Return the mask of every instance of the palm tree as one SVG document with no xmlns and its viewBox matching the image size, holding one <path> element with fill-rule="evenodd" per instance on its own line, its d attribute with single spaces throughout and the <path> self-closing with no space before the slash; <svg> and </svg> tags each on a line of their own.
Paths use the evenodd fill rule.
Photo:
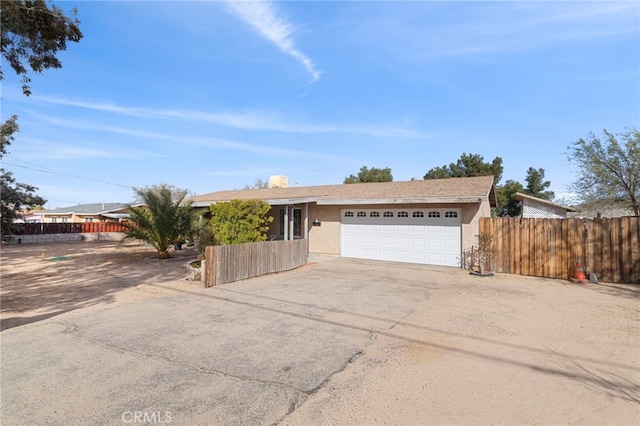
<svg viewBox="0 0 640 426">
<path fill-rule="evenodd" d="M 129 205 L 127 209 L 130 216 L 128 222 L 124 224 L 127 228 L 126 237 L 142 240 L 153 246 L 156 250 L 158 259 L 169 259 L 169 251 L 174 242 L 189 232 L 194 216 L 190 202 L 183 202 L 187 194 L 186 190 L 177 191 L 167 185 L 163 184 L 149 188 L 135 188 L 134 190 L 138 198 L 146 207 L 133 207 Z"/>
</svg>

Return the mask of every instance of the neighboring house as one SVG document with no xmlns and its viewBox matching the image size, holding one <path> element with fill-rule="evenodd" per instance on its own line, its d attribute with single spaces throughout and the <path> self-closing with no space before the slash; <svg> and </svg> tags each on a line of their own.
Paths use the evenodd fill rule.
<svg viewBox="0 0 640 426">
<path fill-rule="evenodd" d="M 491 207 L 497 207 L 493 175 L 480 177 L 459 178 L 301 187 L 279 187 L 260 189 L 221 191 L 193 197 L 190 201 L 194 207 L 207 207 L 214 203 L 226 202 L 236 199 L 262 199 L 272 206 L 270 213 L 274 220 L 269 229 L 270 239 L 308 239 L 309 252 L 358 258 L 452 266 L 459 266 L 463 249 L 474 245 L 479 231 L 479 218 L 491 216 Z"/>
<path fill-rule="evenodd" d="M 521 217 L 526 218 L 567 218 L 570 213 L 575 213 L 581 211 L 575 208 L 564 206 L 519 192 L 514 195 L 514 198 L 522 202 Z"/>
<path fill-rule="evenodd" d="M 67 223 L 90 222 L 117 222 L 125 220 L 129 217 L 127 210 L 127 204 L 121 203 L 94 203 L 67 207 L 59 208 L 48 210 L 32 211 L 32 215 L 41 218 L 40 222 L 45 223 Z M 142 206 L 141 203 L 133 206 L 136 207 Z"/>
<path fill-rule="evenodd" d="M 42 222 L 42 218 L 41 216 L 37 216 L 32 213 L 37 212 L 37 210 L 31 210 L 29 211 L 24 211 L 20 212 L 21 217 L 13 220 L 13 223 L 21 224 L 28 223 L 40 223 Z"/>
<path fill-rule="evenodd" d="M 591 219 L 600 217 L 611 218 L 630 216 L 634 216 L 634 211 L 629 205 L 629 203 L 622 200 L 602 200 L 602 201 L 579 206 L 580 208 L 579 213 L 574 215 L 574 217 L 586 218 Z"/>
</svg>

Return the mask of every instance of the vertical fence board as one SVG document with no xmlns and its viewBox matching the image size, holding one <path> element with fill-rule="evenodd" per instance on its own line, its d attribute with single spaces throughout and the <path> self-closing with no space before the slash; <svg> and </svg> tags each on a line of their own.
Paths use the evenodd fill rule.
<svg viewBox="0 0 640 426">
<path fill-rule="evenodd" d="M 585 254 L 585 271 L 593 271 L 594 261 L 594 252 L 593 229 L 593 221 L 585 220 L 583 222 L 584 229 L 583 230 L 583 238 Z"/>
<path fill-rule="evenodd" d="M 511 245 L 509 252 L 510 262 L 513 266 L 514 270 L 521 270 L 521 263 L 520 259 L 521 247 L 521 240 L 519 230 L 519 218 L 511 218 L 515 220 L 511 221 L 509 228 L 513 230 L 510 235 Z"/>
<path fill-rule="evenodd" d="M 640 221 L 634 221 L 633 218 L 626 218 L 630 222 L 629 229 L 630 261 L 629 259 L 630 266 L 629 281 L 627 282 L 640 284 Z"/>
<path fill-rule="evenodd" d="M 603 266 L 603 238 L 602 219 L 596 219 L 592 221 L 592 234 L 591 238 L 593 242 L 593 257 L 591 266 L 596 275 L 600 277 Z"/>
<path fill-rule="evenodd" d="M 612 276 L 611 280 L 614 282 L 620 282 L 621 278 L 621 261 L 621 249 L 620 244 L 611 244 L 611 268 Z M 611 238 L 612 242 L 620 240 L 620 218 L 610 218 L 611 227 Z"/>
<path fill-rule="evenodd" d="M 619 233 L 620 243 L 619 247 L 620 251 L 620 282 L 627 282 L 631 274 L 630 273 L 629 266 L 631 261 L 630 252 L 631 252 L 629 244 L 630 243 L 629 226 L 629 222 L 624 218 L 620 218 Z"/>
</svg>

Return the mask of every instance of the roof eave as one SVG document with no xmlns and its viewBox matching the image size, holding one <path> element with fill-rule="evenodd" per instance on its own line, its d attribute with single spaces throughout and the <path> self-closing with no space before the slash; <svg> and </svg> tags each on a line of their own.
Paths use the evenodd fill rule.
<svg viewBox="0 0 640 426">
<path fill-rule="evenodd" d="M 319 198 L 317 197 L 300 197 L 296 198 L 276 199 L 262 199 L 267 203 L 272 206 L 302 204 L 306 203 L 317 202 Z M 232 200 L 212 200 L 210 201 L 196 201 L 191 203 L 191 207 L 208 207 L 213 204 L 228 202 Z"/>
<path fill-rule="evenodd" d="M 434 197 L 390 198 L 366 199 L 325 199 L 316 201 L 318 205 L 354 205 L 377 204 L 430 204 L 451 203 L 460 204 L 481 203 L 489 200 L 487 197 L 471 196 L 467 196 L 463 197 Z"/>
</svg>

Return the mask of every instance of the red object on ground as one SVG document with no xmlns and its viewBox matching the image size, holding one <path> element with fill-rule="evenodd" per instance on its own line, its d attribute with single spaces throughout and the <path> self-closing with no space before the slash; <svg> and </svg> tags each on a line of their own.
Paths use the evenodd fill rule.
<svg viewBox="0 0 640 426">
<path fill-rule="evenodd" d="M 571 282 L 578 283 L 585 283 L 589 282 L 586 277 L 586 275 L 582 264 L 579 258 L 576 262 L 575 266 L 574 277 L 569 279 Z"/>
</svg>

